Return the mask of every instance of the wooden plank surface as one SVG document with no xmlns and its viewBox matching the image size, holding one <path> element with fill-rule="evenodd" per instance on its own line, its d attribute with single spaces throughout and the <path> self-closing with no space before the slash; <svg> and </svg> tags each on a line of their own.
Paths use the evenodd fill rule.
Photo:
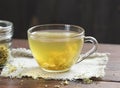
<svg viewBox="0 0 120 88">
<path fill-rule="evenodd" d="M 34 80 L 31 78 L 14 79 L 8 78 L 0 77 L 0 88 L 55 88 L 57 84 L 59 87 L 60 88 L 120 88 L 120 54 L 119 49 L 120 51 L 120 45 L 101 44 L 99 44 L 98 48 L 98 52 L 108 52 L 112 55 L 109 55 L 109 60 L 107 66 L 105 70 L 106 74 L 105 77 L 104 77 L 98 81 L 95 81 L 91 84 L 85 84 L 81 83 L 81 80 L 71 81 L 67 82 L 70 84 L 66 85 L 64 85 L 60 84 L 64 81 L 48 80 L 41 79 L 37 80 Z M 26 40 L 13 40 L 13 47 L 16 48 L 29 48 L 28 43 Z"/>
<path fill-rule="evenodd" d="M 68 81 L 69 84 L 68 85 L 64 85 L 60 84 L 62 83 L 62 81 L 50 80 L 44 80 L 42 79 L 38 80 L 34 80 L 30 78 L 16 79 L 1 78 L 0 81 L 0 88 L 120 88 L 120 83 L 116 82 L 108 82 L 100 81 L 94 82 L 90 84 L 84 84 L 80 82 L 82 81 Z M 60 87 L 55 87 L 58 86 Z"/>
<path fill-rule="evenodd" d="M 99 46 L 98 51 L 101 52 L 109 52 L 110 53 L 109 58 L 109 60 L 105 71 L 106 73 L 105 78 L 104 76 L 103 80 L 110 80 L 108 81 L 112 80 L 110 81 L 116 81 L 120 82 L 120 51 L 119 53 L 120 49 L 120 45 L 109 45 L 111 44 L 107 45 L 109 44 L 105 45 L 106 44 L 100 45 L 99 43 Z"/>
</svg>

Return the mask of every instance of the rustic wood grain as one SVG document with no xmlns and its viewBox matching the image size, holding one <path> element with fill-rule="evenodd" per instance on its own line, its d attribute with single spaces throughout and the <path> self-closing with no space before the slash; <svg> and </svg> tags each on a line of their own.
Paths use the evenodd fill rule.
<svg viewBox="0 0 120 88">
<path fill-rule="evenodd" d="M 100 81 L 96 81 L 90 84 L 84 84 L 80 82 L 82 81 L 68 81 L 69 84 L 68 85 L 64 85 L 60 84 L 62 83 L 62 81 L 50 80 L 46 80 L 42 79 L 38 80 L 34 80 L 30 78 L 16 79 L 1 78 L 0 81 L 0 88 L 57 88 L 59 87 L 55 87 L 56 85 L 60 87 L 59 88 L 120 88 L 120 83 L 116 82 L 108 82 Z M 48 87 L 45 87 L 46 86 Z"/>
</svg>

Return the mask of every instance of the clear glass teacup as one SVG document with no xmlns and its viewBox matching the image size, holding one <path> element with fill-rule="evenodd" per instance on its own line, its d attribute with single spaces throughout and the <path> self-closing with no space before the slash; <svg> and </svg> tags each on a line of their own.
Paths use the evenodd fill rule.
<svg viewBox="0 0 120 88">
<path fill-rule="evenodd" d="M 97 46 L 98 42 L 97 41 L 94 37 L 86 36 L 85 37 L 85 32 L 83 28 L 79 26 L 66 24 L 45 24 L 43 25 L 39 25 L 32 27 L 29 29 L 28 30 L 28 37 L 29 45 L 33 55 L 40 67 L 44 70 L 48 72 L 62 72 L 67 71 L 75 64 L 82 61 L 83 60 L 87 57 L 92 54 L 97 50 Z M 81 54 L 82 49 L 85 41 L 90 41 L 93 45 L 92 49 L 91 49 L 86 53 L 82 55 Z"/>
</svg>

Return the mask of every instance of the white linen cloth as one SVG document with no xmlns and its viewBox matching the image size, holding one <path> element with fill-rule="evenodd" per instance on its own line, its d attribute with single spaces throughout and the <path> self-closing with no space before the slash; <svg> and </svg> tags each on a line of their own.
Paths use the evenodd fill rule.
<svg viewBox="0 0 120 88">
<path fill-rule="evenodd" d="M 19 48 L 18 49 L 14 49 L 13 48 L 12 53 L 14 57 L 12 57 L 8 60 L 6 64 L 2 70 L 1 74 L 0 75 L 1 76 L 5 77 L 20 78 L 25 77 L 23 76 L 32 77 L 34 79 L 40 78 L 49 79 L 56 79 L 60 80 L 58 79 L 66 80 L 66 79 L 68 80 L 81 79 L 95 77 L 100 77 L 100 78 L 105 76 L 105 71 L 106 65 L 108 61 L 108 53 L 94 53 L 94 54 L 90 56 L 86 59 L 81 62 L 74 65 L 73 66 L 70 70 L 66 72 L 57 73 L 51 72 L 53 73 L 43 71 L 39 66 L 35 60 L 34 58 L 30 58 L 31 55 L 32 57 L 30 50 Z"/>
</svg>

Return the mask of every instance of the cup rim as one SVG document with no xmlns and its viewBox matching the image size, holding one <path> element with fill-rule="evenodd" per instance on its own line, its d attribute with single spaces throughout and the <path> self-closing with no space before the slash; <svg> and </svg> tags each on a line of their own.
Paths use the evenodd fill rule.
<svg viewBox="0 0 120 88">
<path fill-rule="evenodd" d="M 40 24 L 42 25 L 37 25 L 30 27 L 27 31 L 28 34 L 32 34 L 29 32 L 32 31 L 34 28 L 48 26 L 59 26 L 68 27 L 66 26 L 70 27 L 71 26 L 81 30 L 83 31 L 79 32 L 75 35 L 70 37 L 70 36 L 68 37 L 72 38 L 80 36 L 84 36 L 85 31 L 84 28 L 81 27 L 81 26 L 69 24 Z M 60 37 L 63 38 L 68 38 L 66 37 Z"/>
</svg>

